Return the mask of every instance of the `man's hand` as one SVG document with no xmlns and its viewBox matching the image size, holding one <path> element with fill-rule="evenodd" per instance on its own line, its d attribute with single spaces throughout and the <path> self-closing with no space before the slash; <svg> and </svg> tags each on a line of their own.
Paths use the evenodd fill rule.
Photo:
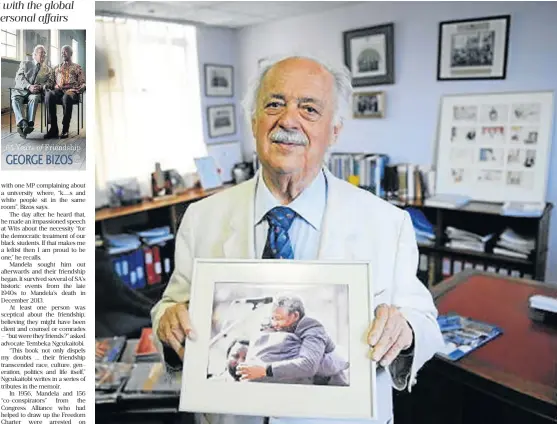
<svg viewBox="0 0 557 424">
<path fill-rule="evenodd" d="M 391 364 L 401 351 L 407 349 L 412 345 L 413 339 L 413 332 L 410 326 L 398 308 L 384 304 L 380 304 L 376 309 L 376 315 L 375 319 L 368 329 L 366 339 L 368 343 L 372 348 L 371 355 L 372 360 L 378 362 L 385 367 Z"/>
<path fill-rule="evenodd" d="M 34 94 L 40 92 L 41 87 L 39 86 L 41 85 L 30 85 L 29 87 L 29 91 Z"/>
<path fill-rule="evenodd" d="M 237 374 L 241 376 L 240 381 L 246 381 L 258 379 L 262 378 L 266 376 L 266 367 L 262 365 L 248 365 L 242 364 L 237 366 Z"/>
<path fill-rule="evenodd" d="M 57 83 L 54 88 L 57 90 L 59 90 L 61 88 Z"/>
<path fill-rule="evenodd" d="M 189 313 L 185 304 L 179 303 L 166 309 L 160 320 L 157 332 L 157 335 L 160 341 L 170 346 L 179 356 L 182 360 L 184 353 L 184 341 L 187 336 L 191 341 L 194 337 L 194 333 L 190 322 Z"/>
</svg>

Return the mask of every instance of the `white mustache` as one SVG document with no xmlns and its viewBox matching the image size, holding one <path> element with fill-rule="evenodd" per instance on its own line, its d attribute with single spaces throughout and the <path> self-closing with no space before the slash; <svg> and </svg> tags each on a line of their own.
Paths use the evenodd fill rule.
<svg viewBox="0 0 557 424">
<path fill-rule="evenodd" d="M 292 144 L 303 145 L 307 145 L 309 141 L 306 135 L 300 131 L 294 130 L 286 130 L 282 128 L 278 128 L 278 129 L 271 133 L 270 137 L 271 141 L 276 142 L 280 142 Z"/>
</svg>

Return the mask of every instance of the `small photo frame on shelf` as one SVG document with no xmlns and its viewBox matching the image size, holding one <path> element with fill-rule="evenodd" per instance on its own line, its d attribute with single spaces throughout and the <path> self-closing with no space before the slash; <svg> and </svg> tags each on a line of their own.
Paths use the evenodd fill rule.
<svg viewBox="0 0 557 424">
<path fill-rule="evenodd" d="M 352 86 L 359 87 L 387 84 L 394 84 L 394 23 L 390 23 L 377 26 L 347 31 L 343 33 L 345 63 L 351 72 L 352 76 Z"/>
<path fill-rule="evenodd" d="M 472 19 L 448 21 L 439 23 L 438 56 L 438 63 L 437 80 L 446 80 L 505 79 L 506 75 L 510 26 L 510 15 Z"/>
<path fill-rule="evenodd" d="M 375 92 L 362 92 L 354 93 L 353 98 L 353 118 L 383 118 L 385 115 L 385 91 L 377 91 Z"/>
<path fill-rule="evenodd" d="M 189 311 L 192 322 L 196 322 L 196 339 L 185 343 L 183 375 L 180 402 L 180 411 L 226 414 L 311 418 L 377 419 L 376 366 L 367 356 L 369 346 L 362 342 L 362 337 L 374 314 L 370 265 L 363 262 L 344 262 L 273 260 L 195 259 Z M 316 346 L 302 347 L 305 335 L 288 331 L 290 326 L 309 323 L 321 337 Z M 315 369 L 285 366 L 285 362 L 303 358 L 301 348 L 308 349 L 320 365 Z M 319 350 L 319 344 L 332 342 L 336 348 L 326 353 Z M 294 324 L 276 323 L 278 314 L 287 316 Z M 285 304 L 296 304 L 296 311 L 285 310 Z"/>
<path fill-rule="evenodd" d="M 223 183 L 218 167 L 214 158 L 210 156 L 205 157 L 195 158 L 194 160 L 201 185 L 204 190 L 208 190 L 220 187 L 224 184 Z"/>
<path fill-rule="evenodd" d="M 205 64 L 204 68 L 205 70 L 205 93 L 207 97 L 231 97 L 234 95 L 233 88 L 233 67 L 228 65 Z"/>
<path fill-rule="evenodd" d="M 209 134 L 211 138 L 235 134 L 236 130 L 235 125 L 235 106 L 231 104 L 227 105 L 211 106 L 207 108 L 207 115 Z"/>
</svg>

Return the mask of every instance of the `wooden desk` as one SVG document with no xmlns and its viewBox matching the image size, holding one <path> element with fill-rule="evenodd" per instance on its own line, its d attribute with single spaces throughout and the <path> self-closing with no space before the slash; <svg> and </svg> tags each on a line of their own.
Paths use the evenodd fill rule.
<svg viewBox="0 0 557 424">
<path fill-rule="evenodd" d="M 504 334 L 456 362 L 437 357 L 428 363 L 418 375 L 418 383 L 410 394 L 395 394 L 395 416 L 398 423 L 506 423 L 557 423 L 557 328 L 532 321 L 528 315 L 528 298 L 534 294 L 557 295 L 557 288 L 536 282 L 503 277 L 471 270 L 467 270 L 439 284 L 432 291 L 440 314 L 452 312 L 497 325 L 503 329 Z"/>
</svg>

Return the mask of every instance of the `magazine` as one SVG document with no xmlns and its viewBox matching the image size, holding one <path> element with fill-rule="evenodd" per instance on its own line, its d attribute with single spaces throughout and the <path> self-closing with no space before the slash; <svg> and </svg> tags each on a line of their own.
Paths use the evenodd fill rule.
<svg viewBox="0 0 557 424">
<path fill-rule="evenodd" d="M 450 360 L 456 361 L 502 334 L 502 329 L 493 325 L 454 314 L 448 315 L 439 315 L 438 321 L 445 343 L 444 349 L 436 354 Z"/>
</svg>

